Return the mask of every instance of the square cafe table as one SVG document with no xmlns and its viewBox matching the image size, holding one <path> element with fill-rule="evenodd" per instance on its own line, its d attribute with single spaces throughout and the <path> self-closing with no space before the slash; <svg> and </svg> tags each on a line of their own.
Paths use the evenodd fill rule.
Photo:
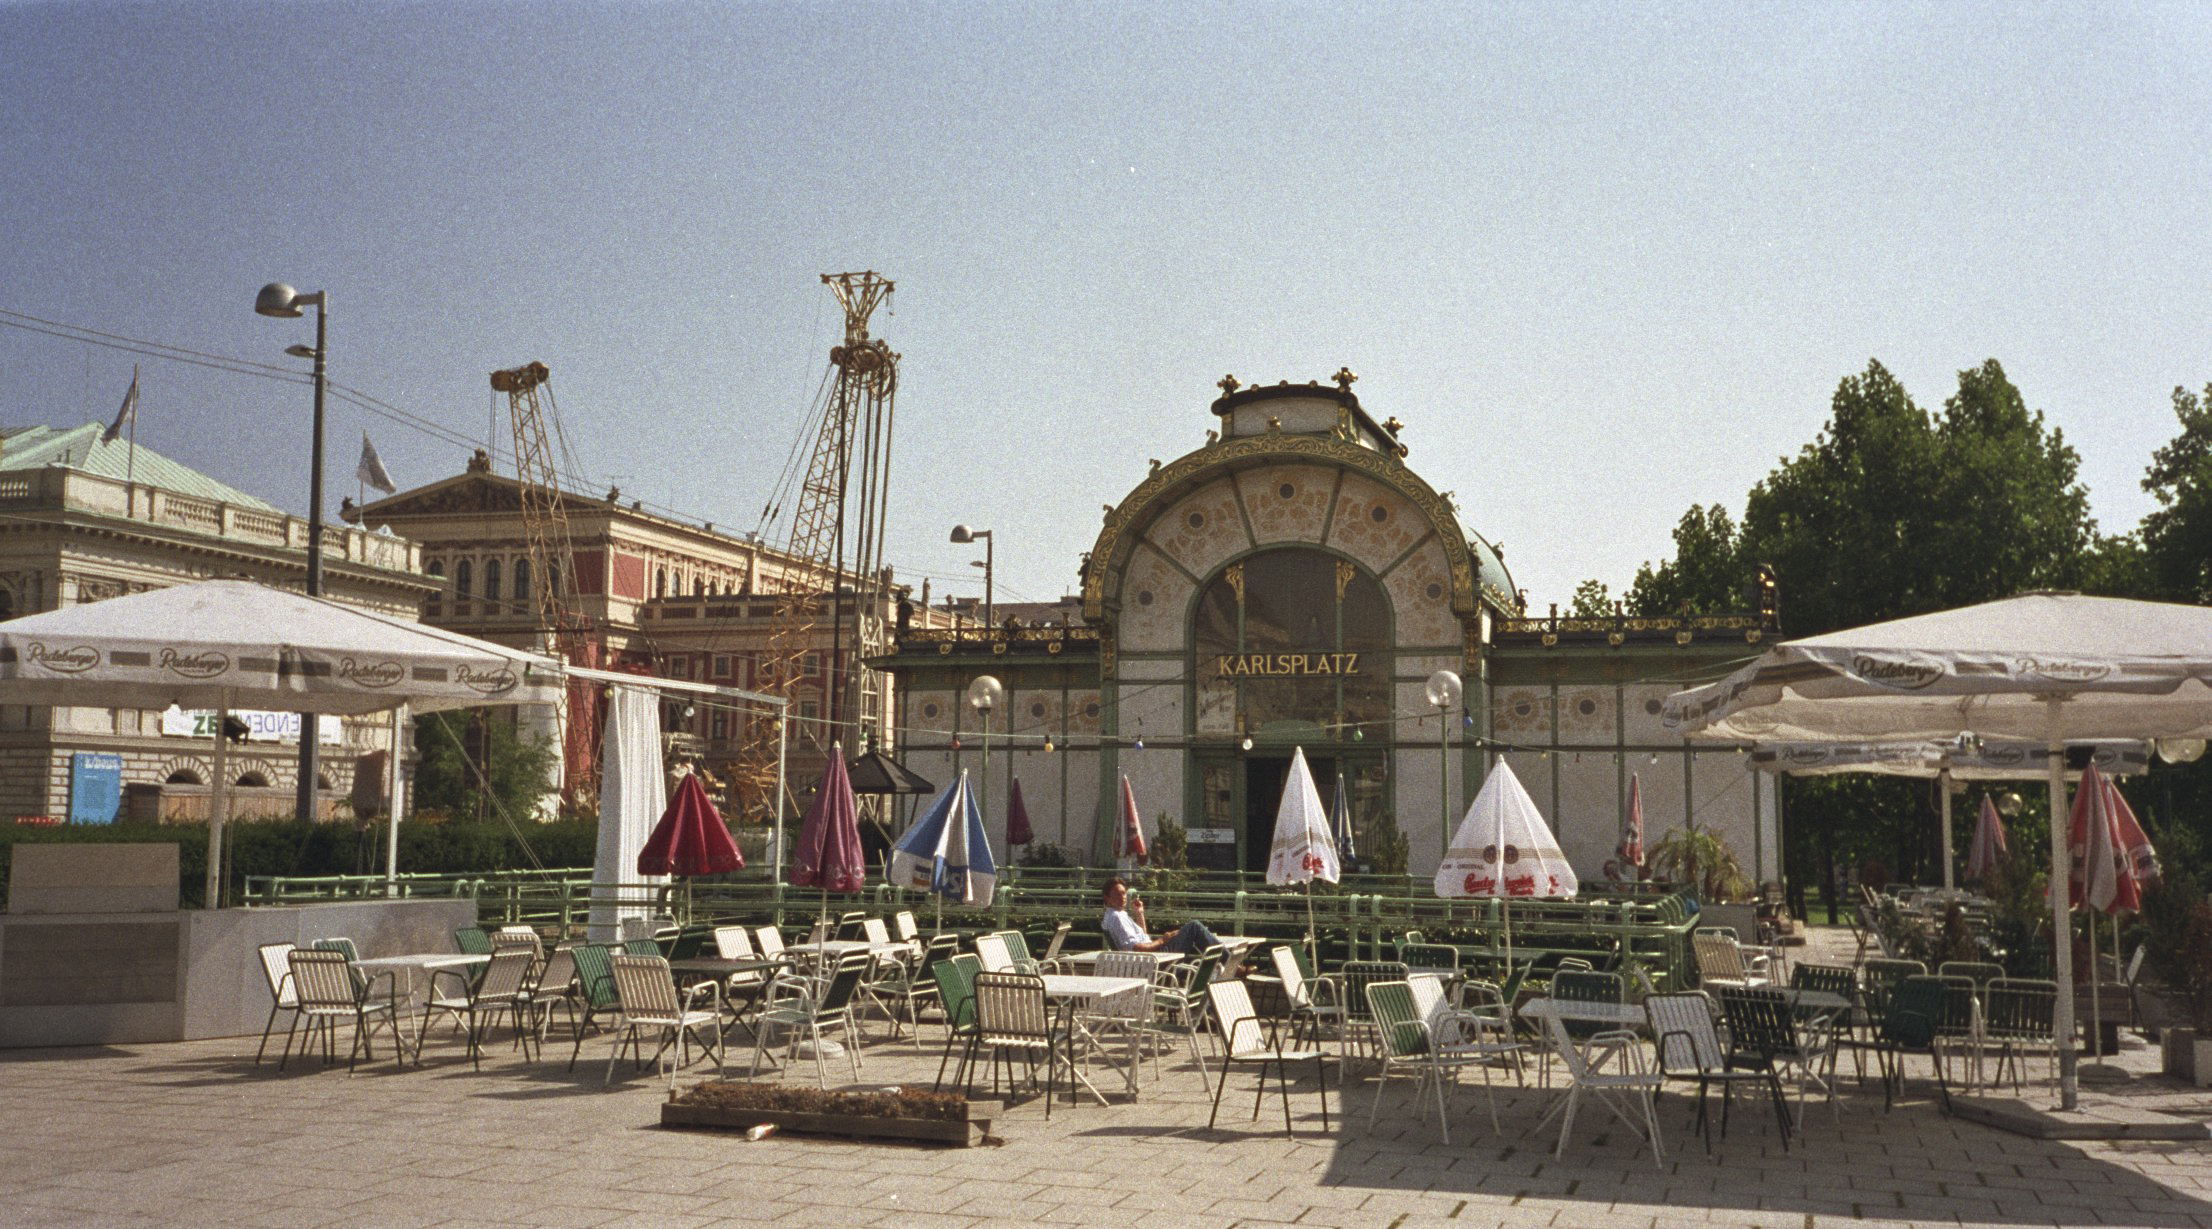
<svg viewBox="0 0 2212 1229">
<path fill-rule="evenodd" d="M 1080 1008 L 1095 1006 L 1100 1000 L 1124 993 L 1141 992 L 1146 995 L 1145 1008 L 1149 1012 L 1151 983 L 1141 978 L 1115 977 L 1075 974 L 1045 974 L 1042 978 L 1047 999 L 1061 1004 L 1067 1015 L 1071 1034 L 1076 1031 Z M 1137 1033 L 1131 1032 L 1124 1071 L 1127 1091 L 1134 1097 L 1137 1093 L 1138 1043 Z M 1105 1098 L 1080 1070 L 1071 1065 L 1071 1078 L 1091 1092 L 1101 1105 L 1107 1104 Z M 1086 1044 L 1096 1048 L 1096 1040 L 1085 1030 L 1079 1036 Z"/>
<path fill-rule="evenodd" d="M 423 953 L 358 959 L 349 962 L 349 967 L 367 973 L 388 973 L 396 978 L 404 972 L 408 989 L 408 1003 L 412 1011 L 415 994 L 415 979 L 418 972 L 433 978 L 436 971 L 443 969 L 464 968 L 488 964 L 491 958 L 489 954 L 455 953 Z M 418 1066 L 422 1064 L 421 1054 L 429 1017 L 427 1005 L 419 1018 L 414 1048 L 414 1056 Z M 394 1037 L 401 1036 L 395 1026 Z"/>
</svg>

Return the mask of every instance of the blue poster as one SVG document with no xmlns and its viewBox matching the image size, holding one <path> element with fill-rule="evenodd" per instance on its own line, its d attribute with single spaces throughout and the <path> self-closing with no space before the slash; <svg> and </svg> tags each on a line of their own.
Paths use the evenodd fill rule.
<svg viewBox="0 0 2212 1229">
<path fill-rule="evenodd" d="M 77 753 L 72 756 L 69 822 L 81 824 L 112 824 L 120 810 L 123 761 L 121 755 L 110 753 Z"/>
</svg>

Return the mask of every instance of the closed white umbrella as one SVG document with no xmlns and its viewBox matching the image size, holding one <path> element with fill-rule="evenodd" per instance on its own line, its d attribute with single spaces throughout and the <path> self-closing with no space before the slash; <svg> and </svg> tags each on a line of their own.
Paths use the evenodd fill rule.
<svg viewBox="0 0 2212 1229">
<path fill-rule="evenodd" d="M 1694 738 L 1730 741 L 1956 739 L 1963 734 L 2041 742 L 2045 747 L 2047 784 L 2053 818 L 2067 814 L 2063 751 L 2068 741 L 2107 738 L 2203 738 L 2212 734 L 2212 608 L 2051 593 L 2038 593 L 1785 642 L 1722 681 L 1670 696 L 1662 713 L 1668 726 Z M 2063 992 L 2055 1005 L 2063 1109 L 2078 1105 L 2073 1001 Z M 2067 934 L 2065 826 L 2052 823 L 2050 848 L 2055 935 Z M 2060 941 L 2053 950 L 2056 979 L 2063 988 L 2072 981 L 2072 946 Z"/>
<path fill-rule="evenodd" d="M 1295 750 L 1279 803 L 1265 879 L 1270 886 L 1304 885 L 1308 916 L 1307 942 L 1310 954 L 1314 954 L 1315 939 L 1310 885 L 1315 878 L 1337 883 L 1340 875 L 1340 860 L 1330 830 L 1330 815 L 1323 805 L 1301 746 Z"/>
<path fill-rule="evenodd" d="M 1434 891 L 1443 898 L 1496 898 L 1504 902 L 1505 959 L 1509 971 L 1512 959 L 1509 901 L 1514 898 L 1570 899 L 1580 890 L 1578 877 L 1532 798 L 1503 759 L 1498 761 L 1454 834 L 1434 880 Z"/>
</svg>

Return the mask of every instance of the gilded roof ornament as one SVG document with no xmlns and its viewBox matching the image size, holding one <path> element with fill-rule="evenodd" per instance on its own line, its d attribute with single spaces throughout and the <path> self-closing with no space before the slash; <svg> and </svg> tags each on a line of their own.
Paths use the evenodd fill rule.
<svg viewBox="0 0 2212 1229">
<path fill-rule="evenodd" d="M 1225 396 L 1234 394 L 1241 386 L 1240 381 L 1232 374 L 1226 374 L 1217 384 Z"/>
<path fill-rule="evenodd" d="M 1339 370 L 1330 378 L 1336 383 L 1340 390 L 1349 393 L 1352 385 L 1360 378 L 1346 366 L 1340 366 Z"/>
</svg>

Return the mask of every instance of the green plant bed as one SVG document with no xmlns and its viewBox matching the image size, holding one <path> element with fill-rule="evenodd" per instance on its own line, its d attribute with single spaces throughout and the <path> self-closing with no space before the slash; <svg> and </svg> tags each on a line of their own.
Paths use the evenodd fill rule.
<svg viewBox="0 0 2212 1229">
<path fill-rule="evenodd" d="M 959 1096 L 904 1088 L 875 1092 L 833 1092 L 809 1087 L 713 1080 L 672 1094 L 662 1108 L 662 1125 L 746 1130 L 765 1125 L 789 1132 L 932 1141 L 968 1146 L 981 1142 L 989 1136 L 990 1117 L 976 1113 L 976 1105 Z"/>
</svg>

